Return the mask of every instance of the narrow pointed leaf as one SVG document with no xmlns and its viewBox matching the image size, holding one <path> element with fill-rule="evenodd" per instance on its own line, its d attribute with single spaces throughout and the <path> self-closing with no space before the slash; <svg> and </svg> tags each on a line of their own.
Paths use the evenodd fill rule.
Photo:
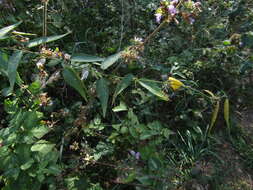
<svg viewBox="0 0 253 190">
<path fill-rule="evenodd" d="M 16 81 L 17 73 L 17 69 L 23 54 L 22 51 L 16 51 L 11 57 L 8 62 L 8 67 L 7 71 L 10 85 L 9 92 L 10 93 L 11 93 L 14 87 L 14 85 Z"/>
<path fill-rule="evenodd" d="M 107 83 L 107 81 L 103 78 L 102 78 L 98 80 L 96 85 L 96 89 L 98 97 L 101 103 L 103 113 L 103 117 L 105 117 L 107 109 L 109 96 L 109 89 Z"/>
<path fill-rule="evenodd" d="M 122 57 L 122 52 L 119 52 L 115 54 L 108 57 L 102 62 L 101 69 L 105 70 L 115 63 L 117 61 Z"/>
<path fill-rule="evenodd" d="M 37 36 L 37 34 L 29 33 L 21 32 L 17 31 L 13 31 L 12 34 L 26 36 Z"/>
<path fill-rule="evenodd" d="M 224 106 L 224 118 L 226 122 L 227 127 L 230 128 L 229 113 L 230 113 L 229 108 L 229 99 L 225 99 Z"/>
<path fill-rule="evenodd" d="M 0 53 L 0 73 L 5 74 L 3 75 L 8 76 L 7 71 L 8 66 L 8 62 L 7 55 L 1 52 Z"/>
<path fill-rule="evenodd" d="M 114 104 L 114 102 L 117 96 L 123 91 L 130 85 L 132 81 L 134 76 L 131 74 L 129 74 L 125 76 L 118 84 L 114 93 L 113 98 L 112 104 Z"/>
<path fill-rule="evenodd" d="M 157 96 L 163 100 L 168 101 L 169 99 L 168 95 L 163 92 L 161 88 L 161 86 L 160 88 L 156 82 L 155 82 L 144 79 L 140 79 L 139 81 L 138 79 L 138 83 L 143 87 L 153 94 Z"/>
<path fill-rule="evenodd" d="M 77 91 L 78 91 L 81 96 L 87 101 L 86 89 L 83 83 L 78 75 L 75 71 L 75 70 L 70 67 L 66 66 L 64 69 L 63 74 L 64 79 L 68 85 L 69 85 L 75 89 Z"/>
<path fill-rule="evenodd" d="M 211 96 L 212 98 L 216 98 L 216 97 L 212 92 L 208 90 L 204 90 L 204 92 L 205 92 Z"/>
<path fill-rule="evenodd" d="M 220 106 L 220 101 L 217 101 L 217 102 L 214 108 L 212 115 L 211 122 L 209 130 L 210 133 L 217 119 L 218 114 Z"/>
<path fill-rule="evenodd" d="M 68 33 L 60 35 L 51 36 L 47 37 L 43 37 L 37 38 L 28 42 L 27 42 L 26 46 L 29 48 L 41 45 L 42 44 L 43 44 L 55 41 L 60 39 L 68 35 L 69 34 L 71 33 L 69 31 Z"/>
<path fill-rule="evenodd" d="M 0 40 L 2 37 L 3 39 L 5 35 L 9 32 L 14 29 L 23 22 L 21 21 L 17 23 L 3 28 L 1 29 L 0 30 Z"/>
<path fill-rule="evenodd" d="M 87 62 L 100 62 L 105 60 L 105 58 L 102 58 L 95 56 L 84 54 L 75 54 L 71 56 L 71 61 L 74 62 L 80 62 L 78 63 Z"/>
</svg>

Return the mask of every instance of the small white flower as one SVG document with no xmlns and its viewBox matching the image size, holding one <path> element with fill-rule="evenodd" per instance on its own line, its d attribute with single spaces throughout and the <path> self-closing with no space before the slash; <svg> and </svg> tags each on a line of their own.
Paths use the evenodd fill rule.
<svg viewBox="0 0 253 190">
<path fill-rule="evenodd" d="M 134 42 L 138 43 L 142 43 L 143 42 L 143 38 L 140 38 L 135 36 L 134 38 Z"/>
<path fill-rule="evenodd" d="M 71 56 L 69 54 L 65 53 L 64 55 L 64 59 L 69 60 L 70 60 Z"/>
<path fill-rule="evenodd" d="M 45 58 L 41 58 L 36 64 L 36 65 L 38 69 L 42 69 L 44 66 L 46 62 L 46 59 Z"/>
<path fill-rule="evenodd" d="M 82 80 L 86 80 L 88 78 L 89 72 L 85 67 L 82 71 L 81 81 Z"/>
</svg>

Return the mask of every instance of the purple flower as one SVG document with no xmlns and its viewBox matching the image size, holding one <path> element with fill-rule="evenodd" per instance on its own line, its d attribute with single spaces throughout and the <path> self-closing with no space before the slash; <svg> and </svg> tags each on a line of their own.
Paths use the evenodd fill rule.
<svg viewBox="0 0 253 190">
<path fill-rule="evenodd" d="M 195 19 L 191 17 L 189 17 L 189 21 L 191 25 L 195 22 Z"/>
<path fill-rule="evenodd" d="M 161 22 L 162 14 L 161 13 L 157 13 L 155 14 L 156 20 L 156 22 L 159 23 Z"/>
<path fill-rule="evenodd" d="M 193 4 L 197 7 L 201 6 L 201 2 L 196 2 Z"/>
<path fill-rule="evenodd" d="M 168 11 L 173 17 L 176 13 L 177 15 L 177 10 L 174 5 L 169 5 L 168 7 Z"/>
<path fill-rule="evenodd" d="M 132 156 L 135 157 L 136 160 L 139 160 L 140 158 L 140 153 L 138 152 L 136 152 L 132 150 L 129 151 Z"/>
</svg>

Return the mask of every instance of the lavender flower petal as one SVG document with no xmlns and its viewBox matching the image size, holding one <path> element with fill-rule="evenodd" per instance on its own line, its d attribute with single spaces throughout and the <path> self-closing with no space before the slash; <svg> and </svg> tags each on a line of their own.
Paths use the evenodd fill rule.
<svg viewBox="0 0 253 190">
<path fill-rule="evenodd" d="M 140 152 L 138 152 L 135 154 L 135 157 L 138 161 L 140 158 Z"/>
<path fill-rule="evenodd" d="M 190 24 L 192 25 L 195 21 L 195 19 L 190 17 L 189 20 Z"/>
<path fill-rule="evenodd" d="M 177 15 L 177 10 L 174 5 L 169 5 L 168 7 L 168 11 L 173 17 L 176 13 Z"/>
<path fill-rule="evenodd" d="M 155 14 L 156 18 L 156 22 L 159 23 L 161 22 L 162 14 L 161 13 L 157 13 Z"/>
</svg>

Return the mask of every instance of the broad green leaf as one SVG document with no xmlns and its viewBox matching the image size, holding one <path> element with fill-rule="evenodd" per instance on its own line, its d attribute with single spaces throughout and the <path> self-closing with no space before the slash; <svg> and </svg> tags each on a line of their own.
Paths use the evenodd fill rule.
<svg viewBox="0 0 253 190">
<path fill-rule="evenodd" d="M 40 127 L 36 127 L 34 128 L 30 131 L 33 136 L 39 139 L 49 132 L 50 131 L 48 127 L 44 126 L 38 126 Z"/>
<path fill-rule="evenodd" d="M 161 133 L 157 131 L 145 131 L 144 133 L 140 135 L 140 140 L 145 140 L 150 138 L 156 135 L 159 135 Z"/>
<path fill-rule="evenodd" d="M 96 85 L 96 89 L 99 100 L 100 100 L 103 112 L 103 117 L 105 117 L 108 103 L 109 95 L 109 90 L 106 79 L 102 78 L 98 80 Z"/>
<path fill-rule="evenodd" d="M 115 54 L 108 57 L 102 62 L 101 69 L 106 70 L 108 68 L 121 58 L 122 54 L 122 52 L 119 52 Z"/>
<path fill-rule="evenodd" d="M 146 175 L 145 176 L 137 177 L 136 179 L 144 185 L 148 185 L 146 186 L 151 185 L 152 185 L 153 181 L 153 180 L 150 176 Z"/>
<path fill-rule="evenodd" d="M 224 104 L 224 118 L 226 122 L 227 127 L 230 128 L 229 113 L 230 113 L 229 108 L 229 100 L 230 99 L 226 98 Z"/>
<path fill-rule="evenodd" d="M 148 161 L 149 170 L 150 169 L 156 171 L 162 166 L 160 165 L 162 165 L 160 160 L 156 158 L 150 158 Z"/>
<path fill-rule="evenodd" d="M 7 71 L 9 80 L 10 86 L 8 93 L 12 93 L 12 91 L 14 87 L 15 81 L 16 83 L 17 70 L 18 66 L 23 54 L 22 51 L 16 51 L 11 57 L 8 62 L 8 67 Z"/>
<path fill-rule="evenodd" d="M 0 30 L 0 39 L 4 38 L 5 35 L 9 32 L 14 29 L 23 22 L 21 21 L 17 23 L 3 28 L 1 29 Z"/>
<path fill-rule="evenodd" d="M 117 106 L 112 109 L 114 111 L 112 112 L 116 112 L 127 111 L 128 110 L 127 107 L 124 102 L 120 102 L 120 105 Z"/>
<path fill-rule="evenodd" d="M 217 102 L 214 108 L 212 115 L 211 122 L 209 130 L 210 133 L 217 119 L 218 114 L 220 105 L 220 101 L 217 101 Z"/>
<path fill-rule="evenodd" d="M 129 183 L 135 180 L 136 176 L 137 176 L 135 171 L 133 171 L 122 181 L 125 183 Z"/>
<path fill-rule="evenodd" d="M 129 131 L 128 127 L 124 126 L 122 128 L 121 126 L 120 133 L 123 134 L 127 134 Z"/>
<path fill-rule="evenodd" d="M 43 154 L 47 154 L 48 153 L 52 150 L 55 145 L 45 140 L 41 140 L 39 141 L 32 146 L 31 149 L 32 152 L 39 152 Z"/>
<path fill-rule="evenodd" d="M 24 164 L 20 166 L 21 170 L 26 170 L 30 168 L 34 162 L 35 161 L 31 158 L 29 161 Z"/>
<path fill-rule="evenodd" d="M 10 178 L 16 181 L 19 176 L 20 173 L 20 169 L 15 167 L 15 166 L 12 167 L 10 168 L 3 173 L 3 176 Z M 12 190 L 10 189 L 12 188 L 8 189 L 6 190 Z M 12 164 L 14 165 L 14 163 Z"/>
<path fill-rule="evenodd" d="M 74 62 L 81 62 L 79 63 L 84 62 L 100 62 L 105 60 L 106 59 L 95 56 L 84 54 L 75 54 L 71 56 L 71 61 Z"/>
<path fill-rule="evenodd" d="M 41 84 L 40 81 L 36 80 L 38 81 L 35 81 L 31 84 L 30 84 L 28 88 L 29 90 L 30 91 L 34 94 L 39 93 L 41 88 Z"/>
<path fill-rule="evenodd" d="M 26 46 L 29 48 L 37 46 L 43 44 L 54 41 L 58 40 L 68 35 L 69 34 L 71 33 L 69 31 L 68 33 L 60 35 L 51 36 L 47 37 L 42 37 L 34 39 L 28 42 L 27 42 Z"/>
<path fill-rule="evenodd" d="M 112 104 L 114 104 L 114 102 L 117 96 L 130 85 L 134 76 L 131 74 L 129 74 L 125 76 L 118 84 L 114 93 L 113 97 Z"/>
<path fill-rule="evenodd" d="M 168 95 L 163 92 L 161 88 L 161 87 L 158 86 L 156 82 L 145 79 L 139 79 L 138 82 L 141 86 L 147 89 L 148 91 L 157 96 L 163 100 L 168 101 L 169 99 Z"/>
<path fill-rule="evenodd" d="M 23 124 L 26 130 L 27 129 L 31 129 L 36 126 L 39 120 L 38 116 L 37 115 L 36 111 L 27 111 L 24 116 L 25 120 L 24 120 Z"/>
<path fill-rule="evenodd" d="M 75 71 L 75 70 L 70 67 L 66 66 L 64 69 L 63 74 L 64 79 L 68 85 L 69 85 L 79 92 L 80 95 L 87 101 L 86 89 L 83 83 L 80 78 Z"/>
</svg>

